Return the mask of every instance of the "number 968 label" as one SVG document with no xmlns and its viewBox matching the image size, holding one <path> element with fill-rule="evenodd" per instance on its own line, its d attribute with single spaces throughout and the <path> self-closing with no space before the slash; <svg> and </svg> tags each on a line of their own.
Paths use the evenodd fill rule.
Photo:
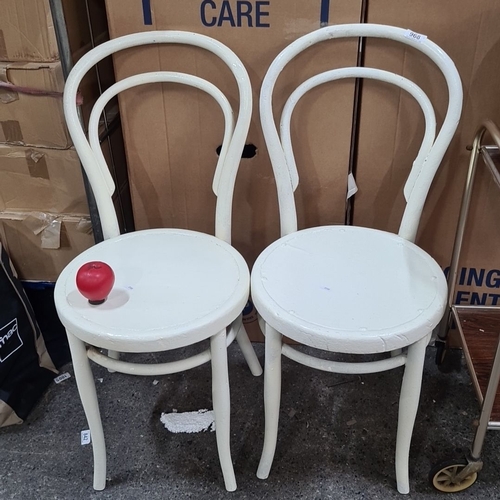
<svg viewBox="0 0 500 500">
<path fill-rule="evenodd" d="M 422 43 L 427 39 L 427 35 L 420 34 L 411 30 L 407 29 L 404 36 L 408 38 L 417 42 Z"/>
</svg>

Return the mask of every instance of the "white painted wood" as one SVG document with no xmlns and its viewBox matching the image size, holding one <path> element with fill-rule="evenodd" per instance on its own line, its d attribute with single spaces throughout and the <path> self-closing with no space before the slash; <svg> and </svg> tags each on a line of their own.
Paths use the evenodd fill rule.
<svg viewBox="0 0 500 500">
<path fill-rule="evenodd" d="M 74 373 L 83 408 L 85 413 L 91 434 L 94 462 L 94 477 L 93 486 L 95 490 L 104 490 L 106 482 L 106 453 L 104 436 L 98 403 L 96 392 L 95 384 L 88 357 L 87 357 L 85 344 L 77 337 L 67 330 L 68 341 L 73 362 Z"/>
<path fill-rule="evenodd" d="M 423 337 L 437 325 L 444 312 L 447 286 L 445 276 L 437 263 L 421 249 L 414 244 L 394 234 L 366 228 L 347 226 L 325 226 L 298 231 L 282 238 L 272 244 L 259 256 L 252 270 L 252 297 L 256 308 L 267 323 L 294 340 L 312 347 L 337 352 L 365 354 L 385 352 L 405 347 Z"/>
<path fill-rule="evenodd" d="M 99 156 L 91 146 L 80 123 L 76 105 L 78 88 L 86 73 L 101 60 L 118 51 L 137 46 L 153 44 L 182 44 L 193 45 L 213 53 L 226 63 L 237 83 L 239 92 L 239 107 L 234 128 L 224 161 L 224 165 L 217 169 L 217 174 L 214 181 L 214 190 L 217 194 L 215 235 L 230 244 L 231 238 L 231 213 L 235 179 L 251 118 L 252 110 L 252 91 L 248 74 L 240 59 L 225 45 L 207 36 L 190 32 L 164 30 L 130 34 L 102 43 L 86 54 L 75 64 L 66 82 L 63 102 L 66 121 L 69 132 L 94 192 L 105 239 L 119 235 L 119 229 L 113 205 L 109 195 L 114 191 L 114 184 L 108 169 L 99 160 Z M 146 73 L 142 81 L 135 84 L 162 78 L 158 73 Z M 193 77 L 190 84 L 194 86 L 200 85 L 198 79 Z M 178 74 L 181 79 L 188 79 L 192 75 Z M 208 83 L 202 90 L 210 92 Z M 98 142 L 93 139 L 93 145 L 97 148 Z M 94 136 L 97 128 L 93 127 Z M 174 73 L 164 72 L 170 75 Z"/>
<path fill-rule="evenodd" d="M 275 452 L 277 441 L 281 392 L 281 361 L 282 335 L 271 326 L 266 323 L 265 334 L 266 338 L 265 347 L 264 393 L 265 425 L 265 430 L 263 450 L 258 468 L 257 475 L 260 479 L 266 479 L 269 475 Z"/>
<path fill-rule="evenodd" d="M 227 491 L 235 491 L 237 487 L 231 457 L 230 444 L 230 395 L 228 369 L 226 339 L 226 332 L 223 330 L 210 338 L 210 346 L 212 362 L 212 392 L 216 437 L 220 463 Z"/>
<path fill-rule="evenodd" d="M 409 447 L 419 399 L 425 349 L 433 329 L 441 319 L 446 306 L 447 288 L 443 272 L 433 258 L 413 243 L 426 197 L 435 174 L 457 127 L 462 107 L 462 88 L 458 73 L 451 59 L 435 44 L 425 37 L 409 38 L 407 29 L 371 24 L 345 24 L 325 27 L 295 40 L 274 59 L 263 81 L 260 97 L 261 124 L 276 179 L 282 237 L 263 251 L 253 267 L 251 279 L 252 297 L 267 332 L 264 399 L 266 416 L 264 446 L 257 476 L 267 479 L 273 460 L 277 437 L 280 390 L 281 353 L 298 362 L 314 368 L 337 373 L 370 373 L 406 365 L 401 395 L 397 440 L 396 471 L 398 490 L 402 493 L 409 492 L 408 471 Z M 298 231 L 294 195 L 299 179 L 291 142 L 290 125 L 295 104 L 311 88 L 343 78 L 371 78 L 398 86 L 414 97 L 421 108 L 425 119 L 424 137 L 404 188 L 406 206 L 398 234 L 351 226 L 328 226 Z M 387 38 L 410 46 L 428 56 L 442 72 L 449 90 L 448 110 L 437 136 L 435 114 L 428 98 L 420 88 L 402 76 L 373 68 L 337 68 L 312 77 L 292 92 L 282 111 L 279 134 L 273 114 L 273 92 L 276 81 L 287 64 L 298 54 L 316 43 L 347 37 L 366 37 Z M 285 345 L 281 348 L 281 334 L 306 345 L 328 351 L 355 354 L 387 353 L 387 358 L 378 361 L 349 363 L 319 359 Z M 359 186 L 360 192 L 370 186 Z"/>
<path fill-rule="evenodd" d="M 107 368 L 110 373 L 116 372 L 130 375 L 143 376 L 157 376 L 166 375 L 188 370 L 201 365 L 211 360 L 210 350 L 208 349 L 187 358 L 163 363 L 138 363 L 113 359 L 93 347 L 87 348 L 87 355 L 89 359 L 103 367 Z"/>
<path fill-rule="evenodd" d="M 188 370 L 201 365 L 211 360 L 211 354 L 209 349 L 184 359 L 162 363 L 148 364 L 120 361 L 102 353 L 93 347 L 89 347 L 87 351 L 87 355 L 91 360 L 100 365 L 107 368 L 111 372 L 116 372 L 133 375 L 153 376 L 171 374 Z M 241 315 L 232 324 L 226 337 L 226 345 L 228 346 L 235 340 L 237 333 L 244 339 L 244 347 L 238 342 L 242 350 L 245 359 L 253 375 L 258 376 L 262 373 L 262 369 L 251 344 L 245 331 L 239 331 L 243 328 Z"/>
<path fill-rule="evenodd" d="M 400 354 L 392 357 L 393 351 L 390 358 L 373 361 L 347 362 L 334 361 L 315 357 L 300 351 L 290 345 L 284 344 L 282 348 L 282 354 L 287 357 L 301 364 L 320 370 L 332 373 L 347 374 L 361 374 L 376 373 L 399 367 L 404 365 L 406 361 L 406 355 Z"/>
<path fill-rule="evenodd" d="M 108 350 L 107 357 L 108 358 L 112 360 L 119 360 L 120 358 L 120 353 L 116 351 L 112 350 Z M 116 371 L 108 367 L 108 372 L 113 373 Z"/>
<path fill-rule="evenodd" d="M 313 88 L 326 83 L 346 78 L 361 78 L 377 80 L 399 86 L 415 98 L 422 110 L 426 125 L 423 140 L 410 174 L 409 183 L 405 188 L 411 193 L 413 185 L 421 170 L 423 163 L 430 151 L 436 136 L 436 119 L 432 104 L 423 90 L 414 83 L 400 75 L 378 69 L 362 67 L 347 67 L 324 72 L 310 78 L 300 85 L 289 97 L 283 109 L 280 125 L 280 134 L 287 165 L 291 174 L 293 191 L 297 188 L 299 180 L 293 152 L 291 137 L 291 118 L 296 105 L 302 96 Z"/>
<path fill-rule="evenodd" d="M 77 381 L 94 442 L 94 488 L 104 489 L 106 477 L 104 440 L 88 358 L 112 371 L 140 375 L 161 375 L 186 370 L 211 360 L 212 365 L 218 448 L 226 487 L 232 492 L 236 487 L 230 452 L 229 431 L 230 408 L 226 346 L 237 336 L 245 358 L 253 374 L 259 375 L 262 370 L 241 321 L 241 314 L 249 294 L 249 269 L 243 258 L 231 245 L 231 216 L 234 185 L 252 113 L 252 91 L 248 74 L 238 57 L 223 44 L 207 36 L 182 31 L 154 31 L 132 34 L 103 43 L 84 55 L 75 65 L 66 82 L 64 97 L 64 112 L 70 134 L 95 196 L 105 241 L 82 253 L 67 266 L 58 278 L 55 291 L 55 303 L 59 317 L 69 333 Z M 225 120 L 224 137 L 220 156 L 214 168 L 213 190 L 217 198 L 216 205 L 214 236 L 181 229 L 155 229 L 120 235 L 112 197 L 115 186 L 101 151 L 98 136 L 99 121 L 106 103 L 119 92 L 143 84 L 156 82 L 172 85 L 189 85 L 210 94 L 219 105 Z M 236 116 L 227 98 L 211 83 L 192 75 L 167 71 L 139 74 L 116 83 L 99 98 L 91 115 L 88 138 L 81 125 L 76 105 L 78 89 L 83 78 L 99 61 L 120 50 L 142 45 L 163 43 L 193 45 L 218 56 L 228 67 L 235 79 L 239 90 L 238 111 Z M 106 302 L 94 307 L 76 290 L 75 275 L 81 265 L 91 260 L 104 261 L 114 269 L 115 284 Z M 156 365 L 136 364 L 119 360 L 119 352 L 155 352 L 187 346 L 209 338 L 211 342 L 211 349 L 189 358 Z M 100 353 L 100 349 L 108 349 L 108 356 Z M 87 353 L 84 342 L 90 345 Z"/>
<path fill-rule="evenodd" d="M 386 38 L 408 45 L 428 56 L 438 67 L 445 77 L 449 93 L 447 114 L 436 139 L 422 164 L 419 159 L 405 189 L 405 196 L 407 203 L 400 229 L 400 234 L 407 239 L 414 240 L 425 200 L 434 176 L 454 134 L 460 118 L 463 92 L 459 75 L 453 62 L 443 50 L 429 39 L 418 41 L 407 37 L 407 30 L 401 28 L 367 23 L 368 24 L 354 24 L 334 25 L 319 29 L 299 38 L 286 47 L 274 60 L 268 69 L 261 88 L 260 107 L 261 124 L 277 182 L 282 236 L 297 230 L 297 223 L 293 193 L 298 181 L 298 174 L 294 165 L 288 164 L 273 117 L 273 91 L 277 79 L 286 65 L 298 54 L 314 44 L 328 40 L 361 36 L 365 37 Z M 383 79 L 384 71 L 376 70 L 370 78 Z M 349 71 L 364 71 L 350 68 L 341 78 L 349 77 Z M 404 89 L 404 84 L 392 82 Z M 426 127 L 432 126 L 431 122 L 426 122 Z M 335 112 L 333 104 L 331 112 Z"/>
<path fill-rule="evenodd" d="M 109 172 L 100 144 L 99 133 L 99 128 L 103 111 L 111 99 L 123 91 L 141 85 L 155 83 L 173 83 L 195 87 L 209 94 L 217 101 L 224 115 L 225 125 L 224 135 L 214 176 L 213 187 L 214 194 L 218 195 L 224 166 L 229 146 L 234 130 L 234 116 L 232 108 L 226 97 L 219 89 L 209 82 L 196 76 L 177 72 L 158 71 L 158 72 L 145 73 L 132 76 L 115 83 L 102 94 L 93 106 L 89 122 L 88 131 L 89 141 L 102 172 Z M 114 192 L 115 187 L 111 178 L 107 179 L 110 195 Z"/>
<path fill-rule="evenodd" d="M 192 231 L 176 229 L 154 229 L 130 233 L 107 240 L 87 250 L 74 259 L 62 272 L 56 284 L 55 299 L 60 320 L 76 335 L 89 344 L 122 352 L 153 352 L 178 348 L 206 339 L 230 324 L 239 316 L 248 299 L 249 283 L 249 273 L 247 265 L 239 253 L 228 244 L 213 236 Z M 76 289 L 75 274 L 83 263 L 99 259 L 109 264 L 115 273 L 115 285 L 106 302 L 99 306 L 92 306 Z"/>
<path fill-rule="evenodd" d="M 405 494 L 409 493 L 409 452 L 413 429 L 419 402 L 426 347 L 430 339 L 430 334 L 408 347 L 407 360 L 400 394 L 397 437 L 396 444 L 396 454 L 395 459 L 397 487 L 399 492 Z"/>
<path fill-rule="evenodd" d="M 241 328 L 236 337 L 237 342 L 242 352 L 251 371 L 254 376 L 260 376 L 263 372 L 263 370 L 258 359 L 249 339 L 248 335 L 243 324 L 242 323 Z"/>
</svg>

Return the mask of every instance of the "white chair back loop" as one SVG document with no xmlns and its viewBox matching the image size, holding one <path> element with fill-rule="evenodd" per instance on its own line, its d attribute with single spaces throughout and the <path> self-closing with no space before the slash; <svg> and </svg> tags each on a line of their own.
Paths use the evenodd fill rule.
<svg viewBox="0 0 500 500">
<path fill-rule="evenodd" d="M 435 174 L 458 125 L 462 107 L 462 89 L 458 73 L 452 60 L 434 43 L 428 39 L 420 41 L 407 37 L 408 30 L 395 27 L 373 24 L 346 24 L 322 28 L 300 38 L 285 48 L 270 66 L 262 85 L 260 104 L 261 122 L 277 184 L 282 236 L 297 230 L 297 219 L 293 194 L 299 182 L 299 178 L 293 154 L 290 133 L 290 122 L 294 107 L 300 98 L 309 90 L 321 84 L 344 78 L 366 78 L 379 80 L 396 85 L 408 92 L 415 98 L 422 109 L 425 120 L 425 131 L 422 143 L 404 188 L 404 193 L 407 203 L 400 226 L 399 235 L 410 241 L 414 241 L 426 197 Z M 428 56 L 440 69 L 447 83 L 449 98 L 447 114 L 436 138 L 436 120 L 432 106 L 427 96 L 419 87 L 402 76 L 374 68 L 340 68 L 314 76 L 298 87 L 289 98 L 282 112 L 279 135 L 274 120 L 272 106 L 272 96 L 277 79 L 287 64 L 298 54 L 312 45 L 326 40 L 347 37 L 370 37 L 391 39 L 413 47 Z"/>
<path fill-rule="evenodd" d="M 110 195 L 114 192 L 115 186 L 102 152 L 100 145 L 98 132 L 101 115 L 111 99 L 121 92 L 137 86 L 152 83 L 176 83 L 194 87 L 207 93 L 215 99 L 223 111 L 225 122 L 225 128 L 222 146 L 214 177 L 213 188 L 214 193 L 218 196 L 221 172 L 234 129 L 234 115 L 230 104 L 226 97 L 219 89 L 209 82 L 196 76 L 177 72 L 160 71 L 140 74 L 126 78 L 114 84 L 103 93 L 96 102 L 92 110 L 89 122 L 88 133 L 90 145 L 96 156 Z"/>
<path fill-rule="evenodd" d="M 211 95 L 221 107 L 225 120 L 225 127 L 221 150 L 215 171 L 213 183 L 213 190 L 217 197 L 215 223 L 215 235 L 226 242 L 231 243 L 231 210 L 234 187 L 237 172 L 250 122 L 252 110 L 252 93 L 248 73 L 237 56 L 223 44 L 209 37 L 191 32 L 171 31 L 155 31 L 129 35 L 103 43 L 81 58 L 73 68 L 66 83 L 64 95 L 64 110 L 69 132 L 93 190 L 105 240 L 119 235 L 119 227 L 111 196 L 116 188 L 100 148 L 98 133 L 100 117 L 107 103 L 121 91 L 140 85 L 149 83 L 166 82 L 188 85 L 199 89 Z M 183 73 L 163 71 L 146 73 L 133 76 L 116 83 L 103 93 L 94 106 L 89 123 L 88 139 L 81 125 L 76 104 L 76 97 L 80 83 L 87 72 L 101 60 L 116 52 L 137 46 L 170 43 L 196 46 L 211 52 L 225 62 L 235 78 L 239 89 L 239 108 L 236 123 L 229 102 L 219 89 L 209 82 L 196 76 Z"/>
<path fill-rule="evenodd" d="M 414 183 L 414 177 L 418 175 L 424 161 L 430 150 L 435 139 L 436 121 L 434 110 L 431 102 L 421 88 L 411 81 L 403 77 L 387 71 L 372 68 L 350 67 L 328 71 L 314 76 L 303 83 L 290 95 L 283 109 L 280 125 L 280 136 L 294 191 L 298 187 L 299 178 L 293 152 L 291 137 L 291 117 L 297 103 L 304 94 L 313 88 L 325 83 L 346 78 L 362 78 L 378 80 L 395 85 L 403 89 L 413 96 L 420 106 L 423 112 L 426 124 L 424 137 L 418 154 L 413 164 L 412 170 L 405 188 L 410 194 Z"/>
</svg>

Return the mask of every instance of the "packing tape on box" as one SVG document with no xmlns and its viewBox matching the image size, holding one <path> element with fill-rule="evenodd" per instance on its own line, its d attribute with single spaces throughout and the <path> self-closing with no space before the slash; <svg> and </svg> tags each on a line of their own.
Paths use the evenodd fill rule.
<svg viewBox="0 0 500 500">
<path fill-rule="evenodd" d="M 24 141 L 23 136 L 19 122 L 14 120 L 8 120 L 0 122 L 5 142 L 13 144 L 24 145 Z"/>
<path fill-rule="evenodd" d="M 3 32 L 4 31 L 0 30 L 0 60 L 8 60 L 8 56 L 7 49 L 5 41 L 5 37 Z"/>
<path fill-rule="evenodd" d="M 41 248 L 48 249 L 56 249 L 60 248 L 61 244 L 61 232 L 62 222 L 60 218 L 56 218 L 46 227 L 42 230 L 41 235 Z"/>
<path fill-rule="evenodd" d="M 52 214 L 43 214 L 46 223 L 49 223 L 41 230 L 41 248 L 48 249 L 58 249 L 64 246 L 71 246 L 66 234 L 62 232 L 63 226 L 63 222 L 69 222 L 70 217 L 60 216 L 62 215 L 55 216 Z M 82 217 L 77 220 L 75 228 L 79 232 L 91 235 L 92 229 L 92 225 L 89 217 Z M 64 239 L 61 236 L 66 235 Z"/>
<path fill-rule="evenodd" d="M 91 234 L 92 232 L 92 225 L 91 221 L 89 217 L 80 217 L 77 223 L 76 224 L 76 230 L 79 232 L 87 234 Z M 62 219 L 65 220 L 67 219 Z"/>
<path fill-rule="evenodd" d="M 7 72 L 9 67 L 3 64 L 0 68 L 0 102 L 4 104 L 10 103 L 19 99 L 19 95 L 14 89 L 12 83 L 9 81 Z"/>
<path fill-rule="evenodd" d="M 22 223 L 27 227 L 36 235 L 41 235 L 41 248 L 48 249 L 56 249 L 60 248 L 61 221 L 61 217 L 55 215 L 42 212 L 31 212 L 26 217 Z"/>
<path fill-rule="evenodd" d="M 57 249 L 61 248 L 61 236 L 63 223 L 68 222 L 74 223 L 76 231 L 91 235 L 92 230 L 92 226 L 89 216 L 58 214 L 53 214 L 42 212 L 0 212 L 0 220 L 19 220 L 31 231 L 36 235 L 40 235 L 41 241 L 41 248 L 46 249 Z"/>
<path fill-rule="evenodd" d="M 27 149 L 25 155 L 30 177 L 41 178 L 49 180 L 49 174 L 47 165 L 45 157 L 45 154 L 33 149 Z"/>
</svg>

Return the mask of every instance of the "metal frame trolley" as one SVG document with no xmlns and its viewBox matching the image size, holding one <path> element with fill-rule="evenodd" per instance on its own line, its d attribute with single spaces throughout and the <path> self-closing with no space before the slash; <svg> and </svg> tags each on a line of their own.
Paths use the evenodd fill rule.
<svg viewBox="0 0 500 500">
<path fill-rule="evenodd" d="M 473 142 L 465 188 L 462 201 L 448 280 L 449 285 L 448 308 L 441 324 L 436 342 L 437 348 L 436 362 L 440 365 L 446 353 L 448 331 L 452 323 L 456 323 L 468 368 L 481 408 L 480 418 L 469 454 L 464 457 L 439 463 L 430 471 L 429 480 L 436 489 L 443 492 L 457 492 L 469 488 L 476 480 L 479 472 L 483 466 L 481 454 L 487 430 L 500 430 L 500 397 L 498 388 L 500 377 L 500 306 L 478 306 L 474 305 L 460 306 L 452 305 L 457 279 L 460 256 L 479 157 L 482 157 L 484 166 L 491 175 L 496 185 L 500 188 L 500 131 L 492 121 L 485 121 L 478 130 Z M 483 140 L 486 133 L 493 139 L 494 145 L 484 145 Z"/>
</svg>

